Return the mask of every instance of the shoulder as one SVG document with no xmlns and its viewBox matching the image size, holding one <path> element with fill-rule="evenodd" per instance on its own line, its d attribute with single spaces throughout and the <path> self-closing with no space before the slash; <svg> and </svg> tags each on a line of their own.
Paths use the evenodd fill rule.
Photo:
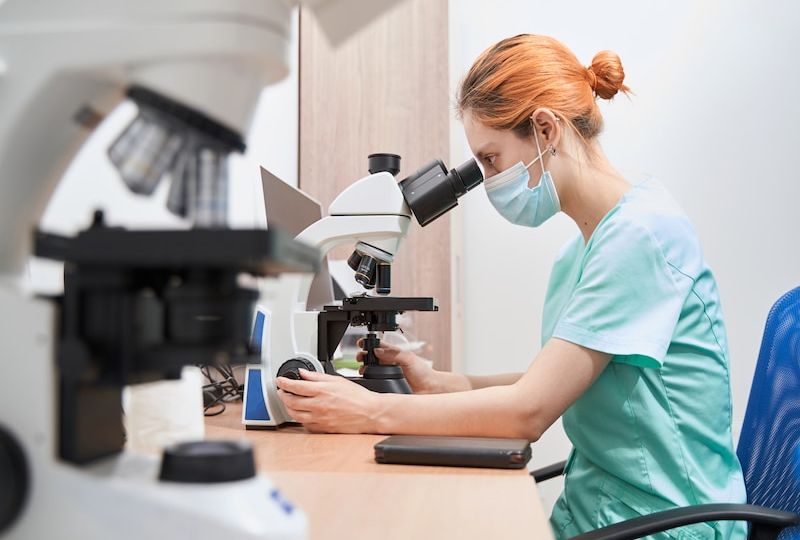
<svg viewBox="0 0 800 540">
<path fill-rule="evenodd" d="M 696 232 L 687 215 L 660 182 L 651 179 L 634 187 L 623 197 L 614 214 L 607 221 L 605 229 L 601 235 L 606 244 L 613 242 L 621 248 L 654 250 L 668 266 L 685 273 L 696 275 L 702 267 L 702 252 Z"/>
<path fill-rule="evenodd" d="M 584 249 L 583 238 L 579 231 L 565 243 L 561 246 L 556 255 L 555 262 L 556 264 L 573 261 Z"/>
</svg>

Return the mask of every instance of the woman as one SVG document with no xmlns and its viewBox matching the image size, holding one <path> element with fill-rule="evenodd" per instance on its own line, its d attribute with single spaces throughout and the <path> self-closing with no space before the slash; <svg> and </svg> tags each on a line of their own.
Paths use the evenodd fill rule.
<svg viewBox="0 0 800 540">
<path fill-rule="evenodd" d="M 388 346 L 376 351 L 381 362 L 400 364 L 416 395 L 374 394 L 340 377 L 304 372 L 302 381 L 278 379 L 279 394 L 292 416 L 314 431 L 519 437 L 535 441 L 559 416 L 573 445 L 565 470 L 565 487 L 550 518 L 554 533 L 560 538 L 672 507 L 717 502 L 746 502 L 741 468 L 733 448 L 727 342 L 715 280 L 704 260 L 696 235 L 687 217 L 658 181 L 650 179 L 634 187 L 610 165 L 597 140 L 603 122 L 595 98 L 610 99 L 620 91 L 627 92 L 619 56 L 608 51 L 599 53 L 586 69 L 562 43 L 544 36 L 521 35 L 499 42 L 479 56 L 461 85 L 458 106 L 470 147 L 484 169 L 487 195 L 498 212 L 513 224 L 536 227 L 561 210 L 574 220 L 580 231 L 561 251 L 553 267 L 544 308 L 541 350 L 525 373 L 477 377 L 436 371 L 418 356 Z M 669 533 L 681 538 L 746 538 L 744 523 L 720 522 L 689 526 Z"/>
</svg>

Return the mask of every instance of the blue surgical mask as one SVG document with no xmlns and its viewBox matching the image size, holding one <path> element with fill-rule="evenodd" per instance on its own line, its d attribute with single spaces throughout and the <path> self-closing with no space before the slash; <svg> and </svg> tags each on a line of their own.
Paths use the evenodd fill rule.
<svg viewBox="0 0 800 540">
<path fill-rule="evenodd" d="M 538 156 L 526 165 L 521 161 L 509 168 L 485 180 L 484 185 L 490 201 L 497 211 L 509 222 L 523 226 L 537 227 L 561 210 L 560 203 L 550 172 L 544 170 L 543 160 L 538 138 L 534 135 L 537 147 Z M 542 173 L 538 185 L 533 188 L 527 187 L 530 179 L 528 168 L 536 162 L 542 160 Z"/>
</svg>

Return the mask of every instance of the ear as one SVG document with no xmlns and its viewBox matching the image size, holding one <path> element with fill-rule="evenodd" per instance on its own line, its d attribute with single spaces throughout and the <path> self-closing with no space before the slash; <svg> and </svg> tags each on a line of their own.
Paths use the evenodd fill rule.
<svg viewBox="0 0 800 540">
<path fill-rule="evenodd" d="M 542 144 L 542 151 L 545 152 L 547 147 L 557 148 L 561 138 L 562 130 L 561 122 L 551 110 L 546 108 L 537 108 L 531 116 L 535 132 L 539 139 L 540 144 Z"/>
</svg>

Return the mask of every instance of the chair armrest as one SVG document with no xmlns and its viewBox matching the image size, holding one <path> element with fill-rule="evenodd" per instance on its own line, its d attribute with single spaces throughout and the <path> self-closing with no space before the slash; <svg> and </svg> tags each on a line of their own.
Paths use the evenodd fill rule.
<svg viewBox="0 0 800 540">
<path fill-rule="evenodd" d="M 533 471 L 530 474 L 537 483 L 559 476 L 563 475 L 566 461 L 561 461 Z"/>
<path fill-rule="evenodd" d="M 685 525 L 711 521 L 748 521 L 758 526 L 762 533 L 759 537 L 751 533 L 751 538 L 774 538 L 785 527 L 800 524 L 800 515 L 753 505 L 720 503 L 676 508 L 625 521 L 573 537 L 571 540 L 631 540 Z"/>
</svg>

